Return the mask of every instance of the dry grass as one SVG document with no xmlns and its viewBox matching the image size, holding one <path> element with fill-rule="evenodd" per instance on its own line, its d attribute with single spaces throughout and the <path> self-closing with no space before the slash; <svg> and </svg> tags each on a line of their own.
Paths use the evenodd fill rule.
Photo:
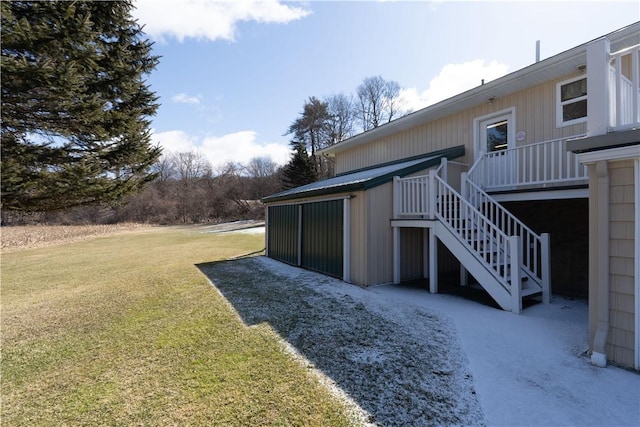
<svg viewBox="0 0 640 427">
<path fill-rule="evenodd" d="M 209 283 L 196 266 L 259 251 L 264 245 L 264 235 L 243 233 L 198 233 L 198 227 L 151 227 L 60 245 L 2 252 L 0 313 L 2 358 L 0 373 L 1 424 L 6 426 L 117 425 L 262 426 L 280 425 L 351 426 L 346 407 L 325 389 L 306 367 L 284 352 L 278 334 L 266 324 L 247 327 L 229 304 Z M 41 230 L 45 236 L 53 232 Z"/>
<path fill-rule="evenodd" d="M 21 226 L 1 227 L 0 232 L 1 249 L 5 250 L 23 249 L 47 246 L 71 242 L 126 231 L 142 228 L 148 226 L 144 224 L 128 223 L 122 224 L 98 225 L 62 226 L 42 226 L 38 225 L 30 226 Z"/>
</svg>

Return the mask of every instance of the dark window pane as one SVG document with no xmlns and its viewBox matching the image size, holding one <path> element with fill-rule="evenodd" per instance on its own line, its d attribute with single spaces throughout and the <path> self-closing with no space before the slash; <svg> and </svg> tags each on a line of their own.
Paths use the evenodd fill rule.
<svg viewBox="0 0 640 427">
<path fill-rule="evenodd" d="M 561 100 L 562 102 L 573 99 L 583 96 L 587 96 L 587 82 L 585 78 L 561 86 Z"/>
<path fill-rule="evenodd" d="M 488 152 L 490 152 L 507 149 L 508 147 L 507 135 L 508 135 L 507 121 L 501 121 L 488 126 L 487 126 L 486 130 L 487 134 L 487 148 Z"/>
<path fill-rule="evenodd" d="M 567 104 L 563 106 L 563 121 L 568 121 L 588 116 L 587 115 L 587 100 L 578 101 L 573 103 Z"/>
</svg>

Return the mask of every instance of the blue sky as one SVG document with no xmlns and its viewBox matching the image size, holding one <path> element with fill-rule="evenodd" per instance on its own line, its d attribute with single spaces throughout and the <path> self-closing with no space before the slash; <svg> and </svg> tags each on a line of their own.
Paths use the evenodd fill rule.
<svg viewBox="0 0 640 427">
<path fill-rule="evenodd" d="M 162 57 L 158 66 L 147 81 L 159 97 L 162 105 L 153 120 L 153 139 L 164 147 L 166 152 L 199 151 L 217 168 L 230 161 L 246 164 L 252 157 L 267 156 L 284 165 L 289 157 L 289 137 L 284 134 L 311 95 L 320 98 L 342 92 L 350 95 L 366 77 L 379 75 L 400 84 L 406 108 L 416 110 L 453 95 L 535 62 L 535 42 L 540 39 L 542 60 L 632 23 L 640 19 L 640 1 L 540 1 L 536 2 L 458 1 L 313 1 L 281 2 L 274 0 L 197 1 L 193 0 L 137 0 L 134 15 L 145 28 L 146 35 L 155 42 L 154 53 Z"/>
</svg>

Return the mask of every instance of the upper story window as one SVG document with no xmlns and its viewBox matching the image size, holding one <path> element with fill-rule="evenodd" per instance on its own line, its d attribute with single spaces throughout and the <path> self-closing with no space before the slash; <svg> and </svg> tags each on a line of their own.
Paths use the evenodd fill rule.
<svg viewBox="0 0 640 427">
<path fill-rule="evenodd" d="M 560 127 L 585 122 L 587 117 L 587 81 L 586 77 L 582 76 L 564 81 L 557 84 L 556 97 L 557 126 Z"/>
</svg>

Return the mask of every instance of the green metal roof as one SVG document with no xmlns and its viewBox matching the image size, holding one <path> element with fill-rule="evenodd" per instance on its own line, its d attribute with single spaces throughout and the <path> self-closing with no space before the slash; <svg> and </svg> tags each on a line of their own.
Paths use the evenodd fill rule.
<svg viewBox="0 0 640 427">
<path fill-rule="evenodd" d="M 342 193 L 346 192 L 367 190 L 383 184 L 392 181 L 394 176 L 403 177 L 429 168 L 438 165 L 442 158 L 453 159 L 465 155 L 464 145 L 458 146 L 426 154 L 421 156 L 388 163 L 369 168 L 362 169 L 339 175 L 335 177 L 294 188 L 263 198 L 263 203 L 269 203 Z"/>
</svg>

